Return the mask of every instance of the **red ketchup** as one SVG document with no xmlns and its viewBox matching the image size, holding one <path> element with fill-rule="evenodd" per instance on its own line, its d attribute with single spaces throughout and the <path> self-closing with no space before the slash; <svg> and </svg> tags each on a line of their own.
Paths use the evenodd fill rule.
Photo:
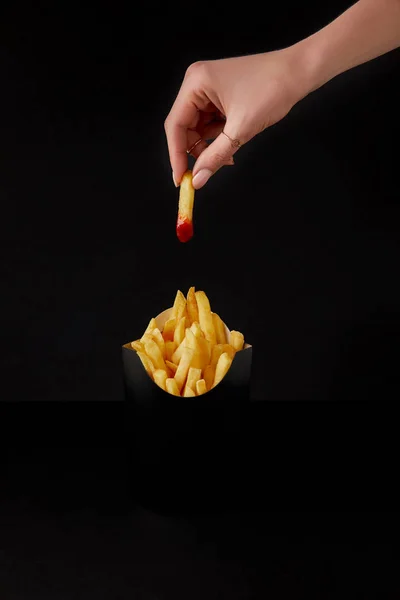
<svg viewBox="0 0 400 600">
<path fill-rule="evenodd" d="M 180 242 L 187 242 L 192 238 L 193 234 L 193 223 L 186 217 L 182 217 L 178 214 L 176 229 L 177 236 Z"/>
</svg>

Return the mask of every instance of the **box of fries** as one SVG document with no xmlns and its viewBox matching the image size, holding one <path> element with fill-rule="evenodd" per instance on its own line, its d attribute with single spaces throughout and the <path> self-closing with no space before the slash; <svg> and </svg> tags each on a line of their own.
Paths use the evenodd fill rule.
<svg viewBox="0 0 400 600">
<path fill-rule="evenodd" d="M 163 494 L 174 489 L 175 497 L 184 498 L 182 485 L 186 493 L 190 488 L 190 481 L 197 489 L 200 475 L 202 478 L 202 491 L 206 490 L 214 479 L 214 487 L 240 457 L 240 445 L 250 391 L 252 348 L 245 340 L 243 333 L 229 329 L 218 314 L 212 311 L 210 301 L 206 293 L 191 287 L 186 296 L 178 289 L 172 306 L 151 319 L 141 337 L 122 346 L 124 379 L 128 413 L 128 427 L 136 453 L 136 466 L 152 486 L 163 489 Z"/>
</svg>

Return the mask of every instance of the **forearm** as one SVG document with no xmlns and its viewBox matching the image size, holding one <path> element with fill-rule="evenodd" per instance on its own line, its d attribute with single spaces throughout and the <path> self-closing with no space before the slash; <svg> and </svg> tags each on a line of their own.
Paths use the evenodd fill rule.
<svg viewBox="0 0 400 600">
<path fill-rule="evenodd" d="M 334 77 L 356 66 L 371 60 L 400 46 L 400 0 L 360 0 L 328 25 L 316 33 L 296 44 L 292 48 L 301 58 L 305 73 L 306 83 L 310 92 L 318 88 Z"/>
</svg>

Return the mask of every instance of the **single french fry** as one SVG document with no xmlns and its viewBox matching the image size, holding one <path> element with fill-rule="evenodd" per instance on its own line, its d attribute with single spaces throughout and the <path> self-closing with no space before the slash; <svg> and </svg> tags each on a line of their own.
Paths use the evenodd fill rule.
<svg viewBox="0 0 400 600">
<path fill-rule="evenodd" d="M 232 363 L 232 359 L 229 357 L 228 353 L 224 352 L 220 356 L 217 363 L 215 371 L 214 381 L 212 387 L 214 387 L 220 383 L 225 376 L 229 369 Z"/>
<path fill-rule="evenodd" d="M 184 349 L 187 345 L 187 341 L 186 336 L 185 336 L 182 341 L 179 345 L 175 350 L 170 361 L 177 365 L 179 364 Z"/>
<path fill-rule="evenodd" d="M 156 369 L 153 374 L 154 382 L 161 388 L 165 391 L 166 391 L 166 381 L 168 377 L 167 373 L 165 370 L 161 369 Z"/>
<path fill-rule="evenodd" d="M 224 352 L 228 353 L 228 356 L 233 360 L 234 356 L 235 358 L 236 350 L 230 344 L 226 343 L 224 344 L 222 344 L 223 353 Z"/>
<path fill-rule="evenodd" d="M 185 345 L 193 350 L 194 354 L 191 366 L 201 370 L 207 365 L 208 361 L 207 356 L 204 351 L 198 338 L 194 334 L 190 328 L 187 327 L 185 337 Z"/>
<path fill-rule="evenodd" d="M 179 391 L 181 391 L 184 385 L 194 355 L 194 351 L 192 349 L 185 347 L 182 354 L 178 367 L 174 376 L 176 382 L 178 387 Z"/>
<path fill-rule="evenodd" d="M 215 373 L 215 368 L 210 364 L 205 367 L 203 375 L 203 378 L 206 384 L 207 391 L 209 391 L 212 387 L 214 381 Z"/>
<path fill-rule="evenodd" d="M 196 390 L 196 387 L 197 381 L 201 379 L 201 374 L 202 372 L 200 368 L 196 368 L 192 366 L 189 369 L 187 376 L 186 387 L 189 387 L 192 391 Z"/>
<path fill-rule="evenodd" d="M 139 341 L 144 345 L 147 341 L 152 340 L 153 338 L 150 331 L 148 332 L 143 334 Z"/>
<path fill-rule="evenodd" d="M 152 361 L 149 356 L 143 352 L 139 351 L 137 353 L 145 369 L 151 378 L 153 378 L 153 374 L 155 370 L 155 368 Z"/>
<path fill-rule="evenodd" d="M 179 321 L 175 329 L 174 334 L 174 340 L 177 346 L 178 347 L 180 343 L 181 343 L 185 336 L 185 328 L 186 330 L 185 324 L 186 326 L 185 320 L 185 316 L 183 316 Z"/>
<path fill-rule="evenodd" d="M 181 180 L 180 187 L 178 210 L 176 229 L 178 239 L 182 242 L 186 242 L 190 240 L 193 235 L 193 218 L 194 196 L 195 192 L 192 183 L 192 172 L 188 169 L 184 174 Z"/>
<path fill-rule="evenodd" d="M 187 296 L 187 302 L 186 306 L 189 319 L 189 327 L 195 322 L 199 322 L 199 314 L 195 292 L 195 287 L 190 287 Z"/>
<path fill-rule="evenodd" d="M 145 334 L 149 333 L 149 332 L 158 327 L 157 323 L 155 318 L 151 318 L 149 323 L 144 333 Z"/>
<path fill-rule="evenodd" d="M 199 337 L 201 338 L 198 338 L 198 342 L 201 348 L 203 356 L 204 356 L 204 364 L 205 366 L 210 363 L 211 357 L 212 347 L 213 347 L 211 343 L 203 337 Z"/>
<path fill-rule="evenodd" d="M 181 396 L 175 379 L 173 378 L 167 378 L 166 381 L 166 391 L 170 394 L 177 396 Z"/>
<path fill-rule="evenodd" d="M 238 331 L 231 331 L 230 334 L 230 338 L 229 342 L 232 347 L 237 351 L 239 351 L 243 349 L 244 343 L 244 337 L 242 333 Z"/>
<path fill-rule="evenodd" d="M 222 320 L 218 314 L 213 312 L 212 315 L 214 327 L 216 334 L 217 343 L 219 344 L 223 344 L 227 343 L 226 332 L 224 324 Z"/>
<path fill-rule="evenodd" d="M 196 384 L 196 392 L 197 396 L 205 394 L 207 392 L 207 388 L 206 384 L 205 379 L 199 379 Z"/>
<path fill-rule="evenodd" d="M 196 337 L 204 337 L 204 335 L 198 322 L 199 321 L 195 321 L 191 324 L 190 328 L 193 332 Z"/>
<path fill-rule="evenodd" d="M 165 342 L 161 332 L 158 328 L 156 328 L 148 335 L 152 335 L 151 336 L 157 344 L 161 352 L 163 357 L 165 358 L 166 349 L 165 348 Z"/>
<path fill-rule="evenodd" d="M 168 341 L 165 343 L 166 351 L 165 355 L 167 360 L 170 361 L 172 360 L 173 353 L 175 352 L 176 348 L 176 343 L 173 341 Z"/>
<path fill-rule="evenodd" d="M 147 356 L 150 358 L 156 370 L 157 369 L 162 369 L 167 371 L 167 367 L 164 360 L 163 356 L 156 342 L 153 339 L 147 340 L 144 345 Z"/>
<path fill-rule="evenodd" d="M 162 334 L 165 342 L 169 341 L 173 341 L 175 328 L 176 320 L 175 318 L 169 318 L 165 323 Z"/>
<path fill-rule="evenodd" d="M 178 290 L 175 298 L 170 317 L 170 319 L 175 318 L 177 325 L 183 316 L 186 316 L 186 299 L 182 292 Z"/>
<path fill-rule="evenodd" d="M 218 344 L 212 347 L 210 363 L 214 368 L 215 369 L 218 362 L 219 358 L 224 351 L 224 345 L 222 344 Z"/>
<path fill-rule="evenodd" d="M 205 337 L 212 345 L 216 345 L 216 334 L 213 322 L 209 299 L 208 298 L 204 291 L 196 291 L 195 295 L 197 302 L 199 314 L 199 323 Z"/>
<path fill-rule="evenodd" d="M 177 365 L 172 362 L 168 360 L 165 361 L 168 368 L 171 372 L 174 375 L 177 369 Z"/>
<path fill-rule="evenodd" d="M 187 385 L 186 385 L 184 390 L 183 397 L 195 397 L 196 395 L 194 391 Z"/>
<path fill-rule="evenodd" d="M 138 352 L 138 351 L 143 352 L 144 352 L 144 347 L 143 343 L 139 340 L 136 340 L 131 342 L 131 347 Z"/>
</svg>

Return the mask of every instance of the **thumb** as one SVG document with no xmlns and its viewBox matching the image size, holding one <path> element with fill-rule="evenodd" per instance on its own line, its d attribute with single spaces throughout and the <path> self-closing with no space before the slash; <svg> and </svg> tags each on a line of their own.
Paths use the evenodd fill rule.
<svg viewBox="0 0 400 600">
<path fill-rule="evenodd" d="M 200 155 L 193 168 L 193 177 L 192 181 L 193 187 L 197 190 L 204 186 L 211 176 L 217 172 L 222 166 L 229 164 L 233 164 L 233 156 L 240 146 L 240 138 L 233 126 L 230 127 L 227 121 L 223 130 L 216 138 Z"/>
</svg>

